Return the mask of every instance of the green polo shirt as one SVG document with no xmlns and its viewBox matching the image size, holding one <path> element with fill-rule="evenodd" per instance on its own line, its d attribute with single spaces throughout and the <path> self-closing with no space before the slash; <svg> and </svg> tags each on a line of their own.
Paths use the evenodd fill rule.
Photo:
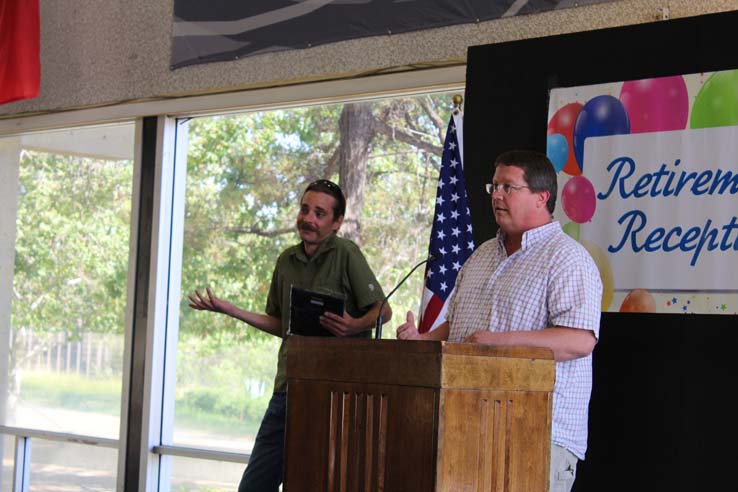
<svg viewBox="0 0 738 492">
<path fill-rule="evenodd" d="M 302 242 L 287 249 L 278 258 L 273 275 L 267 301 L 266 314 L 281 318 L 282 336 L 283 340 L 279 350 L 277 371 L 274 391 L 286 391 L 286 335 L 289 327 L 290 303 L 290 290 L 292 286 L 339 296 L 345 298 L 345 311 L 354 318 L 364 315 L 375 303 L 384 300 L 384 294 L 375 276 L 358 246 L 350 240 L 337 237 L 334 233 L 321 243 L 316 254 L 309 258 L 305 255 Z M 371 337 L 371 329 L 356 336 Z"/>
</svg>

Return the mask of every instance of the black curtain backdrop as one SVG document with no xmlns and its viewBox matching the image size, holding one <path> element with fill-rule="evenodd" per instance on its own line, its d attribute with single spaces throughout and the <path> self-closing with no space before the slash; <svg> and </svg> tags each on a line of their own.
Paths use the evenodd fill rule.
<svg viewBox="0 0 738 492">
<path fill-rule="evenodd" d="M 174 5 L 171 69 L 207 62 L 232 60 L 242 57 L 282 50 L 310 47 L 332 42 L 369 36 L 388 35 L 424 29 L 490 20 L 505 16 L 520 15 L 603 2 L 611 0 L 528 0 L 523 2 L 512 0 L 466 0 L 461 2 L 454 0 L 314 0 L 310 2 L 295 0 L 242 1 L 224 0 L 175 0 Z"/>
<path fill-rule="evenodd" d="M 594 386 L 590 410 L 589 448 L 586 461 L 580 463 L 574 492 L 735 490 L 731 461 L 738 432 L 732 403 L 738 364 L 734 351 L 738 337 L 738 317 L 734 315 L 603 313 L 600 342 L 594 352 Z M 515 148 L 527 148 L 545 152 L 549 91 L 555 88 L 738 68 L 734 51 L 738 14 L 733 12 L 469 48 L 468 57 L 464 137 L 466 182 L 479 184 L 467 186 L 476 245 L 494 236 L 497 228 L 482 184 L 490 181 L 491 164 L 499 153 Z"/>
</svg>

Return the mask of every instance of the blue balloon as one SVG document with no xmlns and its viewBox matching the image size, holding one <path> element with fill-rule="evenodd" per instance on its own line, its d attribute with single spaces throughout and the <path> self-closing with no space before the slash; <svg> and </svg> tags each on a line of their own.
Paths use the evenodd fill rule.
<svg viewBox="0 0 738 492">
<path fill-rule="evenodd" d="M 547 136 L 547 147 L 546 154 L 554 166 L 556 173 L 560 172 L 563 168 L 568 160 L 569 148 L 567 140 L 565 136 L 558 133 Z"/>
<path fill-rule="evenodd" d="M 575 123 L 573 131 L 573 144 L 575 156 L 580 168 L 584 171 L 584 147 L 585 139 L 589 137 L 625 134 L 630 134 L 630 123 L 627 111 L 619 99 L 608 95 L 602 95 L 589 100 L 582 108 Z"/>
</svg>

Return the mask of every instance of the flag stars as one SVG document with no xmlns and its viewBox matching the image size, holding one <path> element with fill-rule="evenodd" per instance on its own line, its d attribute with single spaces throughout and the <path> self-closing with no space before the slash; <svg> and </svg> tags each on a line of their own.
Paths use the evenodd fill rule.
<svg viewBox="0 0 738 492">
<path fill-rule="evenodd" d="M 438 214 L 436 219 L 439 223 L 443 223 L 444 222 L 446 218 L 443 213 L 439 213 L 441 214 Z"/>
<path fill-rule="evenodd" d="M 458 219 L 459 215 L 460 215 L 456 209 L 453 209 L 451 213 L 451 219 L 455 220 Z"/>
<path fill-rule="evenodd" d="M 458 245 L 459 244 L 454 244 L 452 247 L 452 252 L 456 254 L 458 254 L 459 253 L 461 249 Z"/>
<path fill-rule="evenodd" d="M 460 235 L 460 231 L 458 227 L 454 227 L 452 230 L 451 234 L 455 237 L 457 237 Z M 456 252 L 455 250 L 454 252 Z"/>
<path fill-rule="evenodd" d="M 459 200 L 459 195 L 457 193 L 453 193 L 451 197 L 451 201 L 455 203 L 456 202 Z"/>
<path fill-rule="evenodd" d="M 444 249 L 446 248 L 440 247 L 438 251 L 440 254 L 445 256 L 447 253 L 448 252 Z"/>
<path fill-rule="evenodd" d="M 438 188 L 442 190 L 445 185 L 445 181 L 444 183 L 443 179 L 439 179 Z"/>
<path fill-rule="evenodd" d="M 467 224 L 467 231 L 468 233 L 472 233 L 472 226 L 471 224 Z"/>
<path fill-rule="evenodd" d="M 446 265 L 441 265 L 439 269 L 439 273 L 443 275 L 444 274 L 446 273 L 447 269 L 445 266 Z"/>
<path fill-rule="evenodd" d="M 450 162 L 450 166 L 451 168 L 455 168 L 458 164 L 458 161 L 454 159 L 451 159 Z"/>
<path fill-rule="evenodd" d="M 449 180 L 451 185 L 456 185 L 457 181 L 458 183 L 458 178 L 455 176 L 451 176 Z"/>
<path fill-rule="evenodd" d="M 442 282 L 440 285 L 440 289 L 444 292 L 448 289 L 446 282 Z"/>
<path fill-rule="evenodd" d="M 438 239 L 443 240 L 444 240 L 446 236 L 443 230 L 439 230 L 437 236 Z"/>
<path fill-rule="evenodd" d="M 450 150 L 454 150 L 456 147 L 457 146 L 455 142 L 453 142 L 453 141 L 449 143 L 449 148 Z M 454 161 L 452 160 L 451 162 L 453 163 Z"/>
<path fill-rule="evenodd" d="M 453 263 L 452 268 L 456 271 L 458 272 L 461 268 L 461 264 L 457 261 Z"/>
<path fill-rule="evenodd" d="M 473 250 L 474 248 L 474 243 L 473 241 L 469 241 L 468 244 L 467 249 Z"/>
</svg>

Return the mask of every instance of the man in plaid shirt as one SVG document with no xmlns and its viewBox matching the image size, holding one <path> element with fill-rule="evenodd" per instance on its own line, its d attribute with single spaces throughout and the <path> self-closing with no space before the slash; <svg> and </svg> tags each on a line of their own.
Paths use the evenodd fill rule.
<svg viewBox="0 0 738 492">
<path fill-rule="evenodd" d="M 465 263 L 457 277 L 446 321 L 434 330 L 421 335 L 416 328 L 412 313 L 408 312 L 406 322 L 396 329 L 399 339 L 444 340 L 500 346 L 532 346 L 552 349 L 556 363 L 556 377 L 554 390 L 550 487 L 551 492 L 570 491 L 573 484 L 578 459 L 584 459 L 587 443 L 588 409 L 592 383 L 592 352 L 598 340 L 601 307 L 602 285 L 597 267 L 585 249 L 562 231 L 560 224 L 552 219 L 558 189 L 554 167 L 545 155 L 530 151 L 510 151 L 502 154 L 495 160 L 493 182 L 487 185 L 499 231 L 497 237 L 483 243 Z"/>
</svg>

